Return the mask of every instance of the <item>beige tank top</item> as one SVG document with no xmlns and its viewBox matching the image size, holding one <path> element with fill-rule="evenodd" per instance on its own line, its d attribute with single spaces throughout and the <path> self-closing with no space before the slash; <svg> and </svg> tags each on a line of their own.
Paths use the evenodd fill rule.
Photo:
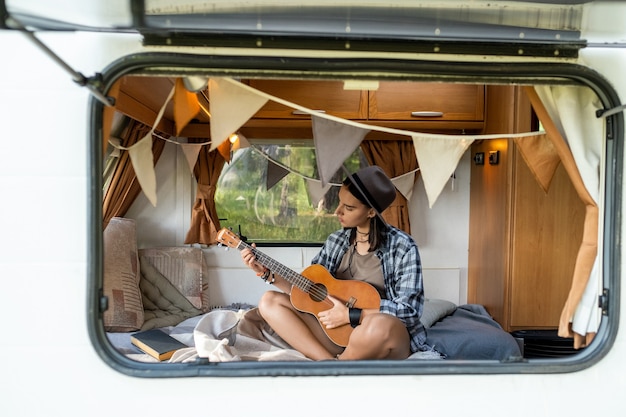
<svg viewBox="0 0 626 417">
<path fill-rule="evenodd" d="M 378 291 L 383 299 L 385 295 L 384 286 L 384 281 L 380 259 L 376 256 L 374 252 L 369 252 L 363 255 L 359 254 L 356 250 L 353 244 L 344 255 L 340 264 L 336 271 L 335 278 L 339 279 L 354 280 L 358 280 L 367 282 L 374 286 Z"/>
</svg>

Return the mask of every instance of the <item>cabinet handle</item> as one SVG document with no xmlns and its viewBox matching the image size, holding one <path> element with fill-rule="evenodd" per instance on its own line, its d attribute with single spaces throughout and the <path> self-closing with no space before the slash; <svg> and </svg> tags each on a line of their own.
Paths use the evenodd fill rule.
<svg viewBox="0 0 626 417">
<path fill-rule="evenodd" d="M 292 115 L 309 115 L 309 113 L 299 110 L 294 110 L 293 112 L 292 110 Z M 325 110 L 313 110 L 314 112 L 321 113 L 326 113 Z"/>
<path fill-rule="evenodd" d="M 411 116 L 414 117 L 439 117 L 443 116 L 443 112 L 437 111 L 414 111 L 416 112 L 411 112 Z"/>
</svg>

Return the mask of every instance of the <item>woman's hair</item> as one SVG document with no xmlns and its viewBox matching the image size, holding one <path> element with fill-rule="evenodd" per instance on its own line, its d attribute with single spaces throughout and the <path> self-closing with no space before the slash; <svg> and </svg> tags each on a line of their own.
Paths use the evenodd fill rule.
<svg viewBox="0 0 626 417">
<path fill-rule="evenodd" d="M 376 250 L 386 240 L 387 225 L 380 219 L 377 214 L 370 219 L 370 232 L 368 238 L 370 246 L 369 252 Z M 366 206 L 372 208 L 366 199 L 349 178 L 346 178 L 343 182 L 343 184 L 351 194 Z M 350 241 L 354 242 L 356 238 L 356 228 L 352 228 L 350 237 Z"/>
</svg>

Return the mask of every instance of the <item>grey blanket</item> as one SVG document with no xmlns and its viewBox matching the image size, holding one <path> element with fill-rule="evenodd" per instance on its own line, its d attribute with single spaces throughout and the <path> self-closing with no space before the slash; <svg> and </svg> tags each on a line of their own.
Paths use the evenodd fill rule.
<svg viewBox="0 0 626 417">
<path fill-rule="evenodd" d="M 518 343 L 510 334 L 504 331 L 501 327 L 488 313 L 482 305 L 468 304 L 459 306 L 452 314 L 445 317 L 427 330 L 427 343 L 441 353 L 445 355 L 446 359 L 472 359 L 495 360 L 508 360 L 512 358 L 518 358 L 522 356 Z"/>
</svg>

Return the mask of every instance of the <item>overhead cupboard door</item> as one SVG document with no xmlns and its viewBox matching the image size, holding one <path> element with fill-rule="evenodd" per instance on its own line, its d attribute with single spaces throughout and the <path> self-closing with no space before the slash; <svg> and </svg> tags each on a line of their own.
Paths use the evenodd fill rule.
<svg viewBox="0 0 626 417">
<path fill-rule="evenodd" d="M 343 81 L 332 81 L 322 82 L 302 80 L 250 80 L 245 82 L 252 87 L 276 97 L 312 110 L 347 119 L 367 119 L 367 92 L 355 90 L 345 90 Z M 310 118 L 310 114 L 284 105 L 274 101 L 270 100 L 254 116 L 254 118 L 276 118 L 291 119 Z"/>
<path fill-rule="evenodd" d="M 378 90 L 369 92 L 369 118 L 375 120 L 401 120 L 482 121 L 484 117 L 484 85 L 449 84 L 386 82 L 381 82 Z"/>
</svg>

